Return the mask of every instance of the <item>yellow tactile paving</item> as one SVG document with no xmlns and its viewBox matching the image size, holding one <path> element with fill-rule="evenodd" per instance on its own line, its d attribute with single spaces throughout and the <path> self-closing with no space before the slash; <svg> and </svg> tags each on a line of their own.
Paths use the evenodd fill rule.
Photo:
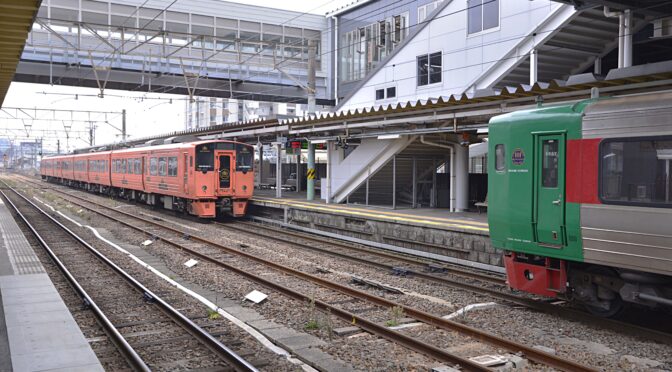
<svg viewBox="0 0 672 372">
<path fill-rule="evenodd" d="M 310 210 L 316 210 L 328 212 L 335 212 L 350 215 L 375 218 L 389 220 L 423 224 L 436 226 L 440 226 L 487 232 L 489 231 L 487 223 L 472 221 L 422 216 L 424 217 L 414 217 L 398 213 L 383 211 L 374 211 L 351 207 L 337 207 L 334 205 L 324 206 L 324 205 L 293 200 L 281 200 L 259 197 L 254 197 L 253 200 L 283 205 L 298 207 Z"/>
</svg>

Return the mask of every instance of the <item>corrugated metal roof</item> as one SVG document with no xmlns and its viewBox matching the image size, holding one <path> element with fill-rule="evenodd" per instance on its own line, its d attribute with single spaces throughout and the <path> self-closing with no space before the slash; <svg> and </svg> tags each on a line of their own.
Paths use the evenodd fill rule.
<svg viewBox="0 0 672 372">
<path fill-rule="evenodd" d="M 280 124 L 293 126 L 298 125 L 312 125 L 336 119 L 346 121 L 350 119 L 383 114 L 420 110 L 443 107 L 464 105 L 483 102 L 503 101 L 510 98 L 527 97 L 589 89 L 595 87 L 605 87 L 667 79 L 672 79 L 672 61 L 666 61 L 657 63 L 611 70 L 605 79 L 590 73 L 571 76 L 567 81 L 561 80 L 552 80 L 548 82 L 539 82 L 532 85 L 521 84 L 496 90 L 492 89 L 480 90 L 473 93 L 465 93 L 426 99 L 354 109 L 307 118 L 288 119 L 279 122 Z"/>
<path fill-rule="evenodd" d="M 41 4 L 41 0 L 1 0 L 0 5 L 0 105 L 1 107 L 15 73 L 20 58 L 26 43 L 27 38 L 35 17 Z"/>
<path fill-rule="evenodd" d="M 337 8 L 336 9 L 326 13 L 325 16 L 330 17 L 339 15 L 345 12 L 356 8 L 372 1 L 373 0 L 357 0 Z"/>
<path fill-rule="evenodd" d="M 611 70 L 605 79 L 590 73 L 571 76 L 567 81 L 559 80 L 553 80 L 549 82 L 540 82 L 533 85 L 521 85 L 495 90 L 482 90 L 472 93 L 466 93 L 421 100 L 385 105 L 345 111 L 304 118 L 281 120 L 261 120 L 214 126 L 195 130 L 171 132 L 164 135 L 143 138 L 130 141 L 133 145 L 155 139 L 186 135 L 215 135 L 223 132 L 234 133 L 238 131 L 286 126 L 290 129 L 311 126 L 318 126 L 327 122 L 342 121 L 364 121 L 369 118 L 398 113 L 407 113 L 412 115 L 414 111 L 424 111 L 430 109 L 458 109 L 463 106 L 479 103 L 504 103 L 508 100 L 517 98 L 541 96 L 558 93 L 570 93 L 576 91 L 583 91 L 595 87 L 600 88 L 625 86 L 637 83 L 655 82 L 672 79 L 672 61 L 663 62 Z"/>
</svg>

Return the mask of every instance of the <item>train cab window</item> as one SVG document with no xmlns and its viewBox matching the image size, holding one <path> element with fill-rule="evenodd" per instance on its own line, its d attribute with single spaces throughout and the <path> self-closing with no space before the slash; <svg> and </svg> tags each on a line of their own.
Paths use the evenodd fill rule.
<svg viewBox="0 0 672 372">
<path fill-rule="evenodd" d="M 542 143 L 542 170 L 541 174 L 542 178 L 542 186 L 548 188 L 554 188 L 558 187 L 558 140 L 544 140 Z"/>
<path fill-rule="evenodd" d="M 503 171 L 505 168 L 505 145 L 503 144 L 497 144 L 495 147 L 495 170 L 498 171 Z"/>
<path fill-rule="evenodd" d="M 168 176 L 177 176 L 177 175 L 178 169 L 177 171 L 178 166 L 177 157 L 169 157 L 168 160 Z"/>
<path fill-rule="evenodd" d="M 214 170 L 214 148 L 212 144 L 205 144 L 197 146 L 196 151 L 196 168 L 200 171 L 205 172 Z"/>
<path fill-rule="evenodd" d="M 159 168 L 159 176 L 166 176 L 167 172 L 167 158 L 165 157 L 160 157 L 159 160 L 158 164 Z"/>
<path fill-rule="evenodd" d="M 600 197 L 604 203 L 648 206 L 655 207 L 672 207 L 672 137 L 636 138 L 610 140 L 604 140 L 600 146 L 600 166 L 599 177 Z"/>
<path fill-rule="evenodd" d="M 250 146 L 238 144 L 237 146 L 236 161 L 236 171 L 240 171 L 244 173 L 248 172 L 252 169 L 253 157 L 253 152 Z"/>
<path fill-rule="evenodd" d="M 158 175 L 158 159 L 154 157 L 150 159 L 150 175 L 154 176 Z"/>
</svg>

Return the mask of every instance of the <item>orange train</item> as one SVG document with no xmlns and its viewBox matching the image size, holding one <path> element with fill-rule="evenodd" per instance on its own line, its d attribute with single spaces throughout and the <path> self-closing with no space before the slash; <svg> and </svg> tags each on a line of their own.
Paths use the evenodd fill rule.
<svg viewBox="0 0 672 372">
<path fill-rule="evenodd" d="M 212 218 L 222 215 L 245 216 L 248 200 L 252 197 L 254 177 L 253 170 L 253 146 L 231 141 L 215 140 L 153 146 L 83 154 L 46 157 L 41 161 L 41 175 L 43 180 L 57 182 L 91 191 L 115 196 L 187 213 L 203 218 Z"/>
</svg>

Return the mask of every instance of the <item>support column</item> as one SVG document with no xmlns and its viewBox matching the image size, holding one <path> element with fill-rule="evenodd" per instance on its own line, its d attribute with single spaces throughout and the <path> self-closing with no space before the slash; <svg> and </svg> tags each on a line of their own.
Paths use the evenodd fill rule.
<svg viewBox="0 0 672 372">
<path fill-rule="evenodd" d="M 455 146 L 455 159 L 456 191 L 456 212 L 462 212 L 468 210 L 469 192 L 469 147 Z"/>
<path fill-rule="evenodd" d="M 282 146 L 279 142 L 276 146 L 276 198 L 282 198 Z"/>
<path fill-rule="evenodd" d="M 300 193 L 302 189 L 302 184 L 301 163 L 301 151 L 303 151 L 299 148 L 298 154 L 295 156 L 297 157 L 296 162 L 296 193 Z"/>
<path fill-rule="evenodd" d="M 412 173 L 413 171 L 412 180 L 412 208 L 416 208 L 417 206 L 417 181 L 416 176 L 417 178 L 417 163 L 415 155 L 412 160 Z"/>
<path fill-rule="evenodd" d="M 624 38 L 623 67 L 632 67 L 633 50 L 633 31 L 634 33 L 632 13 L 629 9 L 625 11 L 623 16 L 624 18 Z"/>
<path fill-rule="evenodd" d="M 316 175 L 315 166 L 315 145 L 309 142 L 308 145 L 308 149 L 307 162 L 308 160 L 307 169 L 307 200 L 311 201 L 314 200 L 315 188 L 315 179 Z"/>
<path fill-rule="evenodd" d="M 330 205 L 332 198 L 331 177 L 333 157 L 332 159 L 332 143 L 329 141 L 326 142 L 327 154 L 327 166 L 326 189 L 326 203 Z M 322 187 L 326 187 L 323 184 Z"/>
<path fill-rule="evenodd" d="M 264 171 L 263 173 L 263 144 L 259 143 L 258 142 L 259 147 L 258 151 L 259 161 L 257 173 L 258 175 L 258 183 L 260 189 L 261 185 L 265 182 L 263 182 Z"/>
<path fill-rule="evenodd" d="M 396 155 L 393 156 L 393 160 L 392 185 L 392 192 L 393 196 L 392 203 L 392 208 L 396 210 Z"/>
<path fill-rule="evenodd" d="M 529 85 L 531 86 L 535 84 L 538 80 L 538 52 L 537 50 L 533 48 L 530 52 L 530 80 Z"/>
</svg>

